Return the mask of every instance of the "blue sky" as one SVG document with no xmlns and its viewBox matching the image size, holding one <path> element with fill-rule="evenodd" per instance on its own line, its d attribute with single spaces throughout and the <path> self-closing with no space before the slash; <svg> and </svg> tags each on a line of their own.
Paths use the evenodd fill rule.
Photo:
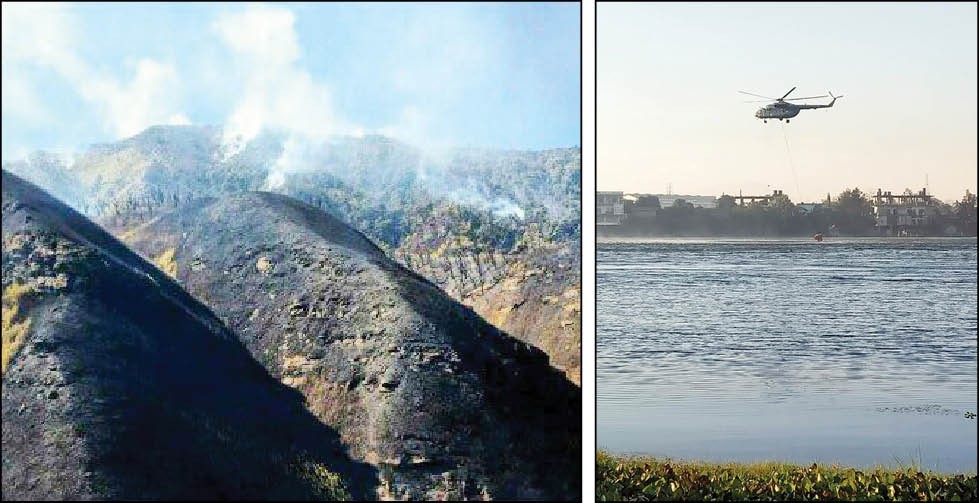
<svg viewBox="0 0 979 503">
<path fill-rule="evenodd" d="M 381 132 L 421 146 L 475 146 L 509 148 L 546 148 L 580 144 L 580 28 L 578 4 L 168 4 L 16 5 L 3 3 L 3 160 L 12 160 L 40 148 L 71 153 L 93 142 L 108 141 L 131 135 L 150 125 L 163 123 L 222 124 L 248 138 L 261 128 L 292 128 L 309 136 Z"/>
<path fill-rule="evenodd" d="M 661 193 L 671 184 L 674 193 L 719 195 L 723 192 L 766 193 L 780 188 L 796 202 L 818 200 L 856 186 L 866 191 L 920 189 L 928 183 L 933 193 L 943 199 L 960 199 L 967 189 L 976 192 L 977 146 L 977 9 L 975 3 L 679 3 L 619 4 L 599 3 L 597 11 L 598 189 Z M 766 125 L 752 115 L 763 103 L 742 103 L 753 98 L 736 93 L 740 90 L 779 97 L 796 85 L 794 96 L 824 95 L 828 90 L 845 96 L 832 109 L 804 111 L 788 124 L 770 121 Z"/>
</svg>

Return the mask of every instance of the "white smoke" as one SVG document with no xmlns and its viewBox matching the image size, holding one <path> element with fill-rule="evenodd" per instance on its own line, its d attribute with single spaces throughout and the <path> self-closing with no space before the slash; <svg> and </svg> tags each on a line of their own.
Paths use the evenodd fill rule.
<svg viewBox="0 0 979 503">
<path fill-rule="evenodd" d="M 492 202 L 490 210 L 496 217 L 515 217 L 521 220 L 525 218 L 525 211 L 512 201 L 500 198 L 497 198 Z"/>
<path fill-rule="evenodd" d="M 299 63 L 301 51 L 294 25 L 296 16 L 288 9 L 272 5 L 249 4 L 242 12 L 220 16 L 212 26 L 231 53 L 244 83 L 243 92 L 225 123 L 222 141 L 222 148 L 225 160 L 239 153 L 264 130 L 283 131 L 295 137 L 293 148 L 301 142 L 322 141 L 335 134 L 353 133 L 356 129 L 334 113 L 330 89 L 325 84 L 316 81 Z M 285 173 L 293 160 L 287 158 L 282 161 L 279 173 Z"/>
<path fill-rule="evenodd" d="M 508 199 L 500 197 L 491 198 L 484 195 L 482 191 L 475 187 L 475 181 L 470 179 L 467 187 L 460 187 L 450 188 L 440 183 L 430 184 L 428 188 L 454 202 L 482 210 L 491 212 L 494 216 L 503 218 L 510 217 L 515 217 L 521 220 L 525 219 L 525 212 L 519 205 Z"/>
<path fill-rule="evenodd" d="M 285 176 L 283 172 L 279 171 L 271 171 L 266 181 L 266 190 L 276 190 L 284 186 L 285 182 Z"/>
<path fill-rule="evenodd" d="M 229 160 L 238 155 L 246 148 L 248 140 L 247 141 L 243 132 L 232 127 L 225 126 L 222 131 L 221 144 L 220 142 L 218 160 L 222 163 L 228 162 Z"/>
<path fill-rule="evenodd" d="M 323 147 L 338 136 L 344 135 L 351 141 L 364 140 L 368 131 L 339 117 L 332 106 L 330 89 L 324 84 L 316 81 L 301 65 L 302 50 L 295 28 L 296 17 L 290 9 L 272 5 L 250 4 L 242 10 L 220 16 L 211 26 L 232 55 L 234 65 L 241 73 L 243 91 L 226 121 L 221 140 L 221 160 L 226 161 L 239 154 L 261 133 L 272 131 L 286 136 L 281 155 L 269 168 L 265 185 L 270 191 L 284 188 L 290 174 L 332 169 L 322 164 Z M 449 158 L 447 145 L 440 145 L 429 137 L 431 118 L 418 107 L 410 104 L 402 109 L 394 124 L 377 129 L 379 133 L 424 148 L 426 152 L 418 166 L 416 180 L 423 181 L 434 195 L 489 211 L 498 216 L 524 218 L 524 210 L 508 199 L 485 196 L 483 187 L 447 187 L 445 166 Z M 440 56 L 474 72 L 481 58 L 464 51 L 460 53 L 450 51 Z M 474 23 L 462 19 L 440 25 L 440 31 L 462 35 L 450 28 L 455 25 L 468 26 Z M 422 82 L 407 82 L 410 73 L 402 72 L 398 85 L 413 88 L 422 86 Z M 413 43 L 424 45 L 428 39 L 427 31 L 414 33 Z M 440 66 L 446 71 L 439 85 L 462 77 Z"/>
<path fill-rule="evenodd" d="M 270 169 L 266 182 L 267 190 L 276 190 L 284 187 L 288 174 L 312 171 L 321 165 L 317 162 L 317 155 L 321 148 L 322 143 L 294 133 L 284 141 L 281 154 Z"/>
</svg>

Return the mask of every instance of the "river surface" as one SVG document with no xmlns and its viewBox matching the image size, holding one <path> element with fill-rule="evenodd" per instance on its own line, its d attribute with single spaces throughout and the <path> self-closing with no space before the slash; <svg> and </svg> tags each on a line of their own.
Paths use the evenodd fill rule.
<svg viewBox="0 0 979 503">
<path fill-rule="evenodd" d="M 977 243 L 975 239 L 830 239 L 819 244 L 811 240 L 672 240 L 598 244 L 597 256 L 597 447 L 616 453 L 632 453 L 687 460 L 820 462 L 858 466 L 917 467 L 943 472 L 977 471 L 977 420 L 965 416 L 977 412 Z"/>
</svg>

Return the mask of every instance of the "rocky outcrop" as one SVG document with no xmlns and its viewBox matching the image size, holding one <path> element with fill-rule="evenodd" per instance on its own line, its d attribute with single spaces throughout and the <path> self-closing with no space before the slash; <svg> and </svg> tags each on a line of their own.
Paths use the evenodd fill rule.
<svg viewBox="0 0 979 503">
<path fill-rule="evenodd" d="M 509 264 L 505 274 L 499 281 L 465 293 L 460 300 L 498 327 L 547 353 L 553 366 L 563 371 L 571 381 L 580 385 L 581 373 L 581 313 L 580 256 L 575 245 L 565 243 L 523 251 Z"/>
<path fill-rule="evenodd" d="M 450 208 L 434 211 L 418 224 L 397 249 L 390 253 L 395 260 L 436 284 L 454 299 L 473 309 L 482 316 L 511 335 L 548 353 L 552 365 L 561 370 L 576 384 L 580 384 L 580 243 L 562 234 L 562 230 L 542 222 L 527 222 L 523 233 L 513 237 L 503 228 L 468 218 L 464 209 Z M 515 239 L 512 245 L 505 245 L 507 238 Z M 555 234 L 564 236 L 559 239 L 552 239 Z M 487 246 L 489 242 L 502 246 Z"/>
<path fill-rule="evenodd" d="M 454 299 L 471 308 L 491 323 L 511 335 L 544 351 L 548 355 L 552 365 L 565 372 L 569 379 L 580 385 L 581 349 L 580 340 L 580 252 L 576 244 L 561 242 L 557 243 L 537 243 L 506 253 L 475 252 L 463 245 L 433 252 L 401 249 L 393 255 L 398 261 L 435 283 Z"/>
<path fill-rule="evenodd" d="M 394 259 L 408 268 L 420 274 L 436 284 L 452 297 L 458 300 L 470 292 L 483 290 L 499 282 L 508 275 L 509 267 L 520 260 L 520 255 L 500 252 L 476 251 L 462 247 L 458 247 L 448 251 L 436 250 L 430 252 L 397 250 L 392 254 Z"/>
<path fill-rule="evenodd" d="M 249 354 L 222 322 L 169 278 L 91 222 L 27 182 L 5 172 L 2 179 L 3 295 L 2 499 L 328 499 L 346 496 L 341 479 L 353 495 L 364 497 L 378 476 L 373 467 L 349 459 L 334 432 L 303 408 L 302 396 L 274 379 Z"/>
<path fill-rule="evenodd" d="M 359 232 L 314 207 L 288 197 L 267 193 L 248 193 L 209 201 L 160 217 L 132 232 L 128 241 L 139 253 L 152 258 L 173 247 L 176 276 L 182 285 L 220 316 L 273 375 L 303 393 L 310 408 L 324 423 L 336 429 L 355 459 L 370 464 L 379 471 L 378 498 L 493 498 L 572 499 L 580 497 L 581 390 L 551 366 L 545 353 L 498 330 L 471 310 L 449 298 L 433 284 L 391 260 Z"/>
</svg>

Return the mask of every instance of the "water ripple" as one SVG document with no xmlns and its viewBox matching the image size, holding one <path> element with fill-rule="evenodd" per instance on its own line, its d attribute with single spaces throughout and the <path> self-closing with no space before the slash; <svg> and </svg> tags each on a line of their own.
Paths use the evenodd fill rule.
<svg viewBox="0 0 979 503">
<path fill-rule="evenodd" d="M 931 410 L 976 411 L 977 337 L 976 240 L 838 240 L 826 246 L 804 241 L 682 241 L 598 245 L 597 280 L 599 446 L 635 452 L 643 444 L 647 452 L 661 452 L 672 441 L 681 451 L 669 455 L 733 458 L 757 456 L 756 447 L 781 432 L 791 437 L 791 446 L 765 451 L 772 458 L 814 459 L 834 439 L 849 438 L 837 461 L 884 463 L 912 448 L 935 456 L 935 466 L 976 470 L 976 424 L 953 414 L 884 414 L 880 411 Z M 702 433 L 722 429 L 723 440 Z"/>
</svg>

